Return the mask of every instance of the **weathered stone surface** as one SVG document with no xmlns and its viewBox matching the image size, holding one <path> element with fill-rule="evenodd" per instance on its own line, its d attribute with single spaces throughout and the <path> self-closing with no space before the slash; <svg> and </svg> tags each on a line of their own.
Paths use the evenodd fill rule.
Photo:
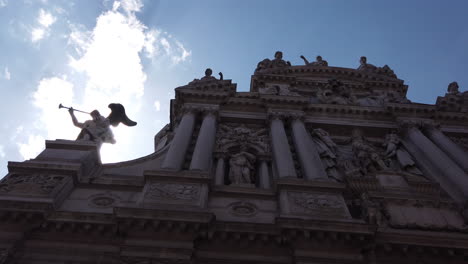
<svg viewBox="0 0 468 264">
<path fill-rule="evenodd" d="M 358 69 L 334 67 L 319 57 L 310 64 L 304 56 L 305 65 L 295 66 L 284 60 L 281 52 L 277 52 L 274 59 L 261 60 L 252 76 L 250 92 L 236 92 L 236 83 L 213 76 L 209 68 L 203 77 L 175 89 L 175 98 L 171 102 L 170 123 L 155 135 L 155 153 L 134 160 L 101 165 L 97 144 L 63 140 L 47 141 L 45 150 L 34 159 L 23 162 L 9 162 L 9 174 L 0 182 L 0 263 L 136 263 L 183 264 L 256 263 L 466 263 L 462 255 L 468 253 L 468 184 L 466 156 L 468 136 L 468 117 L 464 112 L 466 94 L 454 83 L 450 84 L 447 94 L 432 105 L 411 103 L 406 97 L 407 87 L 388 66 L 376 67 L 362 58 Z"/>
</svg>

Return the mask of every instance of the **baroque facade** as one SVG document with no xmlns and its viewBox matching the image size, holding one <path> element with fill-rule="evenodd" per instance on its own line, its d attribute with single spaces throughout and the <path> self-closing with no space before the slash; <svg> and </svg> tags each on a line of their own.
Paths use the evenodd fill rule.
<svg viewBox="0 0 468 264">
<path fill-rule="evenodd" d="M 0 263 L 93 263 L 112 264 L 175 263 L 179 264 L 200 263 L 312 264 L 319 263 L 467 263 L 468 243 L 468 92 L 460 92 L 457 83 L 450 83 L 447 94 L 438 98 L 435 105 L 412 103 L 406 97 L 407 87 L 388 66 L 379 67 L 369 64 L 364 56 L 358 69 L 333 67 L 320 57 L 314 62 L 305 61 L 305 66 L 293 66 L 277 52 L 274 59 L 261 60 L 252 76 L 250 92 L 238 92 L 232 80 L 216 79 L 208 69 L 205 76 L 175 89 L 175 99 L 171 100 L 170 121 L 155 137 L 155 151 L 151 155 L 134 160 L 111 164 L 101 164 L 96 144 L 85 141 L 51 140 L 34 160 L 8 163 L 9 172 L 0 183 Z"/>
</svg>

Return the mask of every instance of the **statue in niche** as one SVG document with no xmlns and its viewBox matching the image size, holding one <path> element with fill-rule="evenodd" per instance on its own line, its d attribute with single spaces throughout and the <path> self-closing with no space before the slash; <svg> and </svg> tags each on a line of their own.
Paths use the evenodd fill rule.
<svg viewBox="0 0 468 264">
<path fill-rule="evenodd" d="M 321 128 L 317 128 L 312 131 L 312 138 L 317 147 L 317 150 L 324 165 L 326 171 L 329 178 L 342 183 L 343 179 L 337 169 L 337 146 L 332 140 L 327 132 Z"/>
<path fill-rule="evenodd" d="M 355 104 L 355 97 L 351 95 L 350 89 L 340 81 L 335 79 L 330 79 L 319 97 L 319 98 L 322 103 L 333 104 Z"/>
<path fill-rule="evenodd" d="M 299 57 L 303 59 L 306 66 L 328 66 L 328 62 L 322 59 L 322 57 L 320 55 L 316 57 L 316 61 L 315 61 L 311 63 L 302 55 Z"/>
<path fill-rule="evenodd" d="M 365 140 L 360 129 L 355 129 L 352 136 L 351 140 L 351 144 L 355 163 L 359 167 L 362 174 L 365 175 L 369 172 L 377 171 L 380 170 L 384 170 L 388 168 L 376 148 L 369 143 Z"/>
<path fill-rule="evenodd" d="M 73 123 L 77 127 L 82 129 L 78 136 L 76 140 L 79 141 L 88 141 L 95 142 L 99 147 L 103 143 L 107 143 L 116 144 L 110 125 L 117 126 L 121 123 L 128 126 L 135 126 L 137 123 L 131 120 L 126 116 L 125 109 L 122 104 L 117 104 L 113 103 L 108 106 L 111 110 L 111 112 L 107 118 L 102 116 L 98 110 L 93 110 L 90 114 L 92 118 L 91 120 L 88 120 L 82 123 L 78 121 L 73 111 L 85 112 L 78 110 L 73 109 L 73 107 L 65 107 L 60 104 L 58 108 L 67 108 L 70 115 Z"/>
<path fill-rule="evenodd" d="M 459 94 L 459 86 L 457 82 L 453 82 L 449 84 L 447 89 L 447 93 L 450 94 Z"/>
<path fill-rule="evenodd" d="M 258 63 L 257 67 L 255 71 L 256 73 L 263 70 L 273 68 L 282 68 L 291 66 L 291 63 L 288 61 L 284 61 L 283 58 L 283 53 L 280 51 L 276 51 L 274 57 L 276 57 L 272 60 L 269 59 L 265 59 Z"/>
<path fill-rule="evenodd" d="M 247 152 L 247 149 L 245 145 L 241 145 L 240 153 L 233 154 L 230 158 L 229 163 L 230 168 L 229 169 L 229 178 L 232 184 L 236 185 L 251 184 L 255 182 L 252 176 L 252 171 L 254 171 L 254 166 L 256 159 L 255 155 L 251 154 L 252 153 Z"/>
<path fill-rule="evenodd" d="M 418 169 L 414 161 L 410 155 L 403 147 L 400 139 L 398 135 L 392 132 L 387 134 L 383 146 L 386 147 L 385 155 L 385 159 L 387 159 L 390 164 L 390 167 L 413 174 L 422 176 L 422 172 Z"/>
</svg>

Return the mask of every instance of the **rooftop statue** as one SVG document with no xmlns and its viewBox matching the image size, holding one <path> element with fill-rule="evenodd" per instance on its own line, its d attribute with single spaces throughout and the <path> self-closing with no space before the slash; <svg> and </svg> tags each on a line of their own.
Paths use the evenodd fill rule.
<svg viewBox="0 0 468 264">
<path fill-rule="evenodd" d="M 378 67 L 374 65 L 367 63 L 367 59 L 365 56 L 361 56 L 360 61 L 360 65 L 357 69 L 357 70 L 362 71 L 372 72 L 375 73 L 389 76 L 390 77 L 396 78 L 396 76 L 394 72 L 388 65 L 384 65 L 383 67 Z"/>
<path fill-rule="evenodd" d="M 311 63 L 302 55 L 299 57 L 302 58 L 304 61 L 306 66 L 328 66 L 328 62 L 322 59 L 322 57 L 320 55 L 316 57 L 316 61 L 315 61 Z"/>
<path fill-rule="evenodd" d="M 459 94 L 459 86 L 457 82 L 453 82 L 449 84 L 447 89 L 447 93 L 450 94 Z"/>
<path fill-rule="evenodd" d="M 367 58 L 365 56 L 361 56 L 360 61 L 360 67 L 359 65 L 358 70 L 367 71 L 373 71 L 377 70 L 377 67 L 371 64 L 367 63 Z"/>
<path fill-rule="evenodd" d="M 128 126 L 135 126 L 137 123 L 131 120 L 126 116 L 125 109 L 122 104 L 117 104 L 113 103 L 108 106 L 111 110 L 111 112 L 107 118 L 101 115 L 98 110 L 94 110 L 87 114 L 91 114 L 92 120 L 88 120 L 82 123 L 78 121 L 74 113 L 76 111 L 84 113 L 88 113 L 83 111 L 73 109 L 73 107 L 65 107 L 60 104 L 58 108 L 67 108 L 70 115 L 72 119 L 73 124 L 77 127 L 81 128 L 81 131 L 78 136 L 76 140 L 89 141 L 95 142 L 99 147 L 104 143 L 108 143 L 115 144 L 116 142 L 110 126 L 111 125 L 115 127 L 122 123 Z"/>
<path fill-rule="evenodd" d="M 256 72 L 271 68 L 282 68 L 291 66 L 291 63 L 288 61 L 283 60 L 283 53 L 280 51 L 276 51 L 274 57 L 276 57 L 272 60 L 268 59 L 265 59 L 258 63 L 257 67 L 255 71 Z"/>
<path fill-rule="evenodd" d="M 212 76 L 213 71 L 211 70 L 213 69 L 207 68 L 205 71 L 205 76 L 200 79 L 200 81 L 214 81 L 218 80 L 218 79 Z M 220 78 L 219 80 L 223 80 L 223 76 L 222 72 L 219 72 Z"/>
</svg>

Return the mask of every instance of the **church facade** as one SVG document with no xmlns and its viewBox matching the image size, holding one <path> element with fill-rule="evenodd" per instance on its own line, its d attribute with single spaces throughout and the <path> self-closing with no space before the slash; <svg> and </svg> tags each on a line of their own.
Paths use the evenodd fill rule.
<svg viewBox="0 0 468 264">
<path fill-rule="evenodd" d="M 0 263 L 38 263 L 141 264 L 147 263 L 186 264 L 250 263 L 254 264 L 409 263 L 468 263 L 468 92 L 460 92 L 457 83 L 450 83 L 446 95 L 438 97 L 435 105 L 413 103 L 406 98 L 407 87 L 388 66 L 378 67 L 368 63 L 364 56 L 358 69 L 332 67 L 319 56 L 313 63 L 304 58 L 305 65 L 295 66 L 284 60 L 280 51 L 273 58 L 260 61 L 252 77 L 249 92 L 236 92 L 236 83 L 212 76 L 209 68 L 205 76 L 175 89 L 175 97 L 171 102 L 170 123 L 155 135 L 155 153 L 134 160 L 111 164 L 101 164 L 97 144 L 88 141 L 46 140 L 46 149 L 35 158 L 24 162 L 8 162 L 9 173 L 0 181 Z"/>
</svg>

